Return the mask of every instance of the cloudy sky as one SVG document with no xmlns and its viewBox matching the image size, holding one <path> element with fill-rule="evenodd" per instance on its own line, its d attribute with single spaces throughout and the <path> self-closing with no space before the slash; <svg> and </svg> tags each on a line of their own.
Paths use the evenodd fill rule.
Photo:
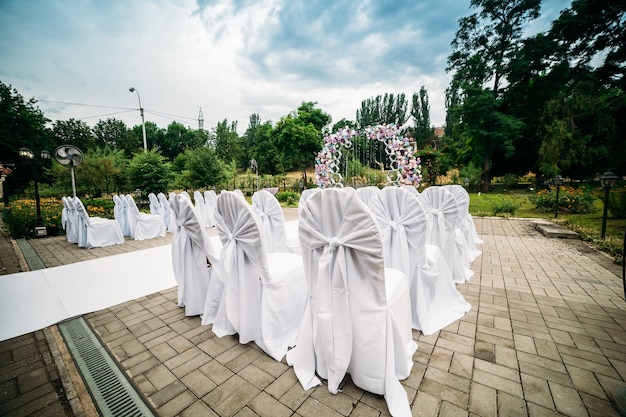
<svg viewBox="0 0 626 417">
<path fill-rule="evenodd" d="M 15 88 L 26 99 L 35 98 L 46 117 L 52 120 L 82 119 L 91 125 L 110 117 L 123 120 L 129 127 L 140 123 L 138 95 L 128 90 L 134 86 L 139 93 L 146 119 L 164 128 L 174 120 L 197 129 L 198 112 L 202 109 L 205 128 L 212 128 L 220 120 L 237 121 L 240 134 L 247 128 L 250 114 L 258 113 L 263 121 L 277 121 L 306 101 L 314 101 L 336 121 L 343 118 L 354 120 L 356 111 L 364 99 L 387 93 L 404 93 L 409 97 L 424 85 L 429 93 L 432 125 L 441 126 L 445 120 L 444 91 L 451 77 L 445 71 L 450 44 L 458 27 L 458 19 L 473 13 L 468 0 L 142 0 L 0 0 L 0 81 Z M 544 30 L 570 0 L 544 0 L 541 17 L 528 31 Z"/>
</svg>

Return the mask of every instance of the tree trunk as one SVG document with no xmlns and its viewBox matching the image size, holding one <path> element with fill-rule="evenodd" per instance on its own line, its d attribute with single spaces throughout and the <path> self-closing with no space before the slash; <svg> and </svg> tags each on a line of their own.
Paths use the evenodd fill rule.
<svg viewBox="0 0 626 417">
<path fill-rule="evenodd" d="M 306 169 L 303 169 L 302 173 L 303 183 L 302 190 L 307 189 L 307 178 Z"/>
<path fill-rule="evenodd" d="M 491 182 L 490 173 L 490 160 L 489 156 L 485 156 L 484 158 L 483 169 L 483 181 L 481 189 L 482 192 L 485 193 L 489 192 Z"/>
</svg>

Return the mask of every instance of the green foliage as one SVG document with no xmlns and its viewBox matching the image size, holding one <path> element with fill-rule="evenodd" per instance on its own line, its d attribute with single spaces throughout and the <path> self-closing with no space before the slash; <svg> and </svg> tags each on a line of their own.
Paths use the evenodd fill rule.
<svg viewBox="0 0 626 417">
<path fill-rule="evenodd" d="M 215 151 L 211 148 L 202 146 L 195 149 L 188 149 L 184 154 L 184 170 L 188 172 L 188 176 L 190 188 L 210 188 L 215 186 L 222 182 L 226 179 L 225 165 L 218 157 Z"/>
<path fill-rule="evenodd" d="M 280 191 L 275 194 L 275 196 L 279 202 L 289 206 L 297 206 L 298 203 L 300 198 L 300 194 L 296 192 L 290 191 Z"/>
<path fill-rule="evenodd" d="M 159 151 L 151 150 L 138 153 L 130 160 L 128 167 L 128 178 L 130 189 L 140 189 L 145 196 L 151 192 L 156 194 L 167 189 L 168 183 L 170 179 L 170 165 L 160 153 Z"/>
<path fill-rule="evenodd" d="M 520 205 L 513 200 L 508 198 L 500 197 L 497 202 L 492 203 L 492 212 L 494 216 L 498 216 L 503 217 L 513 216 Z"/>
<path fill-rule="evenodd" d="M 222 161 L 226 163 L 234 160 L 238 161 L 242 152 L 239 142 L 239 138 L 237 132 L 237 122 L 233 122 L 229 125 L 227 120 L 225 119 L 218 123 L 214 131 L 214 137 L 215 151 L 217 155 Z"/>
<path fill-rule="evenodd" d="M 130 157 L 133 153 L 143 149 L 142 139 L 137 138 L 132 135 L 124 122 L 114 118 L 110 118 L 105 120 L 99 120 L 97 124 L 93 127 L 93 132 L 95 139 L 96 146 L 104 147 L 108 146 L 112 149 L 116 150 L 121 149 L 127 157 Z"/>
<path fill-rule="evenodd" d="M 567 186 L 561 186 L 559 192 L 559 199 L 558 203 L 560 212 L 575 214 L 588 213 L 595 211 L 595 204 L 597 199 L 594 194 L 583 189 L 579 189 Z M 554 212 L 556 204 L 556 187 L 550 187 L 549 189 L 545 189 L 538 192 L 533 196 L 529 197 L 530 201 L 539 209 L 549 212 Z"/>
<path fill-rule="evenodd" d="M 76 168 L 76 182 L 83 187 L 87 186 L 90 194 L 96 197 L 100 197 L 103 193 L 110 194 L 115 191 L 115 185 L 121 181 L 120 175 L 125 161 L 122 149 L 114 150 L 107 146 L 103 148 L 96 148 L 87 152 L 84 157 L 83 163 Z M 70 174 L 67 167 L 63 167 L 66 177 Z"/>
<path fill-rule="evenodd" d="M 361 107 L 356 114 L 356 123 L 359 128 L 363 128 L 380 124 L 392 124 L 400 126 L 404 125 L 407 119 L 407 113 L 408 103 L 405 94 L 403 93 L 397 95 L 385 93 L 385 96 L 379 95 L 371 99 L 362 100 Z"/>
<path fill-rule="evenodd" d="M 84 121 L 71 118 L 66 121 L 59 120 L 54 122 L 52 130 L 55 140 L 58 145 L 65 144 L 69 144 L 77 147 L 84 152 L 91 150 L 96 146 L 95 138 L 89 125 Z"/>
<path fill-rule="evenodd" d="M 626 218 L 626 186 L 616 188 L 612 189 L 609 194 L 609 201 L 608 210 L 610 214 L 613 218 L 617 218 L 622 219 Z"/>
<path fill-rule="evenodd" d="M 472 162 L 471 162 L 461 168 L 460 173 L 460 177 L 464 179 L 464 178 L 468 178 L 470 181 L 470 187 L 475 187 L 479 185 L 481 180 L 482 174 L 482 168 L 478 167 Z"/>
<path fill-rule="evenodd" d="M 13 238 L 29 238 L 34 236 L 34 231 L 36 223 L 36 203 L 35 199 L 19 199 L 12 202 L 7 211 L 3 219 L 9 230 Z M 54 198 L 40 198 L 40 206 L 43 222 L 49 236 L 56 236 L 63 233 L 61 216 L 63 205 L 61 200 Z"/>
</svg>

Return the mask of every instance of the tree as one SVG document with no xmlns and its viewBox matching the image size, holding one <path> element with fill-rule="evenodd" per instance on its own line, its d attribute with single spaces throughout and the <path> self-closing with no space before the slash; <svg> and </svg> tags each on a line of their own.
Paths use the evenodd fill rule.
<svg viewBox="0 0 626 417">
<path fill-rule="evenodd" d="M 250 150 L 250 158 L 256 159 L 260 175 L 261 174 L 266 174 L 275 175 L 285 172 L 281 159 L 282 154 L 280 153 L 274 140 L 274 129 L 271 122 L 268 121 L 260 125 L 255 129 L 253 145 Z"/>
<path fill-rule="evenodd" d="M 214 131 L 215 143 L 215 150 L 218 156 L 222 161 L 227 163 L 231 161 L 239 161 L 242 151 L 239 142 L 239 137 L 237 133 L 237 122 L 232 122 L 229 126 L 227 119 L 225 119 L 218 123 Z"/>
<path fill-rule="evenodd" d="M 93 129 L 96 144 L 101 147 L 108 146 L 112 149 L 116 150 L 119 149 L 123 150 L 125 155 L 128 157 L 144 148 L 143 147 L 142 140 L 131 135 L 129 130 L 124 122 L 114 118 L 110 118 L 103 121 L 99 120 Z"/>
<path fill-rule="evenodd" d="M 8 203 L 8 196 L 24 189 L 33 177 L 33 171 L 26 161 L 20 159 L 18 153 L 19 148 L 27 147 L 39 157 L 39 152 L 44 149 L 52 152 L 54 148 L 54 141 L 50 130 L 45 127 L 49 121 L 36 105 L 36 100 L 32 99 L 25 101 L 17 90 L 0 82 L 0 154 L 1 162 L 7 164 L 15 164 L 15 168 L 3 185 L 5 193 L 5 203 Z"/>
<path fill-rule="evenodd" d="M 194 131 L 189 129 L 179 122 L 174 121 L 169 124 L 166 131 L 164 131 L 157 143 L 164 157 L 165 157 L 169 160 L 173 160 L 178 155 L 188 149 L 193 149 L 206 143 L 207 137 L 205 131 Z"/>
<path fill-rule="evenodd" d="M 506 75 L 510 70 L 511 61 L 515 56 L 525 22 L 538 17 L 541 0 L 513 0 L 505 2 L 498 0 L 471 0 L 471 7 L 480 8 L 478 12 L 459 20 L 459 29 L 452 43 L 453 50 L 448 59 L 448 71 L 454 71 L 448 97 L 457 101 L 456 107 L 447 109 L 459 123 L 452 130 L 460 140 L 464 141 L 466 150 L 471 150 L 472 159 L 479 157 L 483 170 L 483 178 L 482 191 L 488 191 L 490 187 L 492 165 L 495 152 L 499 149 L 504 151 L 505 156 L 511 156 L 515 150 L 514 145 L 515 140 L 521 137 L 521 130 L 524 125 L 520 119 L 508 113 L 503 104 L 501 88 L 506 82 Z M 466 152 L 468 159 L 470 154 Z"/>
<path fill-rule="evenodd" d="M 86 152 L 96 147 L 95 139 L 91 129 L 84 121 L 71 118 L 65 122 L 61 120 L 54 122 L 52 130 L 57 147 L 64 144 L 69 144 L 77 147 L 84 152 Z"/>
<path fill-rule="evenodd" d="M 106 146 L 103 148 L 96 148 L 89 151 L 85 154 L 83 162 L 76 169 L 76 179 L 79 184 L 89 184 L 89 188 L 90 192 L 93 196 L 98 197 L 105 193 L 109 194 L 114 191 L 114 187 L 116 178 L 122 171 L 124 157 L 122 149 L 114 150 Z M 67 176 L 67 169 L 65 168 L 66 174 Z"/>
<path fill-rule="evenodd" d="M 407 118 L 407 110 L 408 104 L 404 93 L 397 95 L 385 93 L 384 96 L 379 95 L 374 98 L 367 99 L 361 102 L 361 110 L 357 110 L 356 117 L 356 124 L 361 129 L 370 126 L 382 124 L 393 124 L 399 126 L 405 125 Z"/>
<path fill-rule="evenodd" d="M 135 154 L 128 164 L 127 173 L 130 189 L 140 189 L 146 195 L 151 192 L 156 194 L 167 190 L 168 183 L 170 179 L 170 165 L 158 150 L 150 150 Z"/>
<path fill-rule="evenodd" d="M 186 150 L 184 154 L 186 159 L 185 164 L 185 168 L 189 173 L 189 178 L 191 182 L 191 186 L 195 188 L 211 188 L 223 182 L 226 178 L 224 163 L 218 158 L 214 149 L 204 146 L 193 149 Z"/>
<path fill-rule="evenodd" d="M 423 85 L 420 89 L 419 93 L 413 93 L 412 100 L 412 104 L 410 113 L 414 121 L 414 128 L 412 132 L 414 138 L 417 144 L 417 148 L 420 149 L 424 146 L 425 142 L 434 135 L 434 129 L 431 125 L 430 118 L 430 111 L 428 93 Z"/>
</svg>

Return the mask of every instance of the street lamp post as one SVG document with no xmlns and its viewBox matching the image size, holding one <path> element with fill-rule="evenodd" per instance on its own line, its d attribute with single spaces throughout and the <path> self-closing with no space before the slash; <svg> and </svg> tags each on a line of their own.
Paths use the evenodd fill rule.
<svg viewBox="0 0 626 417">
<path fill-rule="evenodd" d="M 560 186 L 563 182 L 564 179 L 560 174 L 553 178 L 553 180 L 556 186 L 556 193 L 555 210 L 555 214 L 554 218 L 556 219 L 558 216 L 558 210 L 559 196 Z"/>
<path fill-rule="evenodd" d="M 600 178 L 600 182 L 605 191 L 604 196 L 604 205 L 602 222 L 601 237 L 603 239 L 605 239 L 606 229 L 606 225 L 608 209 L 608 202 L 610 189 L 614 186 L 618 178 L 613 172 L 607 171 Z"/>
<path fill-rule="evenodd" d="M 463 181 L 464 181 L 464 185 L 467 190 L 469 190 L 470 180 L 469 178 L 465 177 Z"/>
<path fill-rule="evenodd" d="M 20 157 L 26 160 L 30 163 L 34 164 L 35 173 L 34 180 L 36 211 L 35 236 L 38 237 L 44 237 L 47 235 L 47 231 L 43 221 L 43 218 L 41 214 L 40 197 L 38 187 L 38 176 L 37 165 L 38 163 L 33 152 L 29 148 L 21 147 L 18 152 Z M 49 151 L 43 149 L 40 154 L 40 159 L 45 161 L 50 160 L 51 156 Z"/>
<path fill-rule="evenodd" d="M 132 87 L 128 89 L 131 93 L 134 92 L 136 93 L 138 98 L 139 104 L 139 108 L 142 121 L 143 146 L 145 152 L 147 149 L 147 142 L 145 125 L 144 114 L 144 110 L 142 106 L 140 96 L 138 90 L 133 87 Z"/>
</svg>

